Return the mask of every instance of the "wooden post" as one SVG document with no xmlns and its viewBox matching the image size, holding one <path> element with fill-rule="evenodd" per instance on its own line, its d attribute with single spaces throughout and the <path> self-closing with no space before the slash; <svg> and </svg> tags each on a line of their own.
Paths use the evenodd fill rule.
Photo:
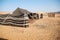
<svg viewBox="0 0 60 40">
<path fill-rule="evenodd" d="M 40 18 L 43 18 L 43 14 L 40 14 Z"/>
</svg>

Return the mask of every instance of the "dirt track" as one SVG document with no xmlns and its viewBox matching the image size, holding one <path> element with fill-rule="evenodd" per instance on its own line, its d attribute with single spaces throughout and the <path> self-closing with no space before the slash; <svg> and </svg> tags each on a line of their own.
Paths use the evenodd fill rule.
<svg viewBox="0 0 60 40">
<path fill-rule="evenodd" d="M 60 18 L 45 18 L 43 19 L 35 20 L 34 22 L 29 24 L 30 26 L 27 28 L 18 27 L 14 27 L 10 26 L 0 25 L 0 38 L 5 38 L 9 40 L 60 40 Z"/>
</svg>

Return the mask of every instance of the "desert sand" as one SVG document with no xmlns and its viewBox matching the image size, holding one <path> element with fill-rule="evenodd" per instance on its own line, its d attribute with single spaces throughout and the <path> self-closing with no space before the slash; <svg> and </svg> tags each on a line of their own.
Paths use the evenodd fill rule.
<svg viewBox="0 0 60 40">
<path fill-rule="evenodd" d="M 60 18 L 58 17 L 45 17 L 45 15 L 43 19 L 33 20 L 31 20 L 30 24 L 29 22 L 29 27 L 26 28 L 22 27 L 10 26 L 4 25 L 0 25 L 0 38 L 4 38 L 10 40 L 60 40 Z"/>
<path fill-rule="evenodd" d="M 0 14 L 8 14 L 10 12 L 6 12 L 4 11 L 5 12 L 1 11 Z"/>
</svg>

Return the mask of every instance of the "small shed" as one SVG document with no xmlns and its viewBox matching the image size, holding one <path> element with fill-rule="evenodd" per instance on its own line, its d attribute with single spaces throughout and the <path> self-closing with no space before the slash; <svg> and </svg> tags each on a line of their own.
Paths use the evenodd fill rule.
<svg viewBox="0 0 60 40">
<path fill-rule="evenodd" d="M 55 17 L 55 13 L 48 13 L 48 17 Z"/>
</svg>

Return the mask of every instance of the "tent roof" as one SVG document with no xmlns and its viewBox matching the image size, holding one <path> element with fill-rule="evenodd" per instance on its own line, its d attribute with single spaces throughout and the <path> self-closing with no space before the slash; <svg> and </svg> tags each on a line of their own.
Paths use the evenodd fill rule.
<svg viewBox="0 0 60 40">
<path fill-rule="evenodd" d="M 23 13 L 24 14 L 29 14 L 30 12 L 24 9 L 22 9 L 18 7 L 13 13 L 12 15 L 17 16 Z"/>
</svg>

